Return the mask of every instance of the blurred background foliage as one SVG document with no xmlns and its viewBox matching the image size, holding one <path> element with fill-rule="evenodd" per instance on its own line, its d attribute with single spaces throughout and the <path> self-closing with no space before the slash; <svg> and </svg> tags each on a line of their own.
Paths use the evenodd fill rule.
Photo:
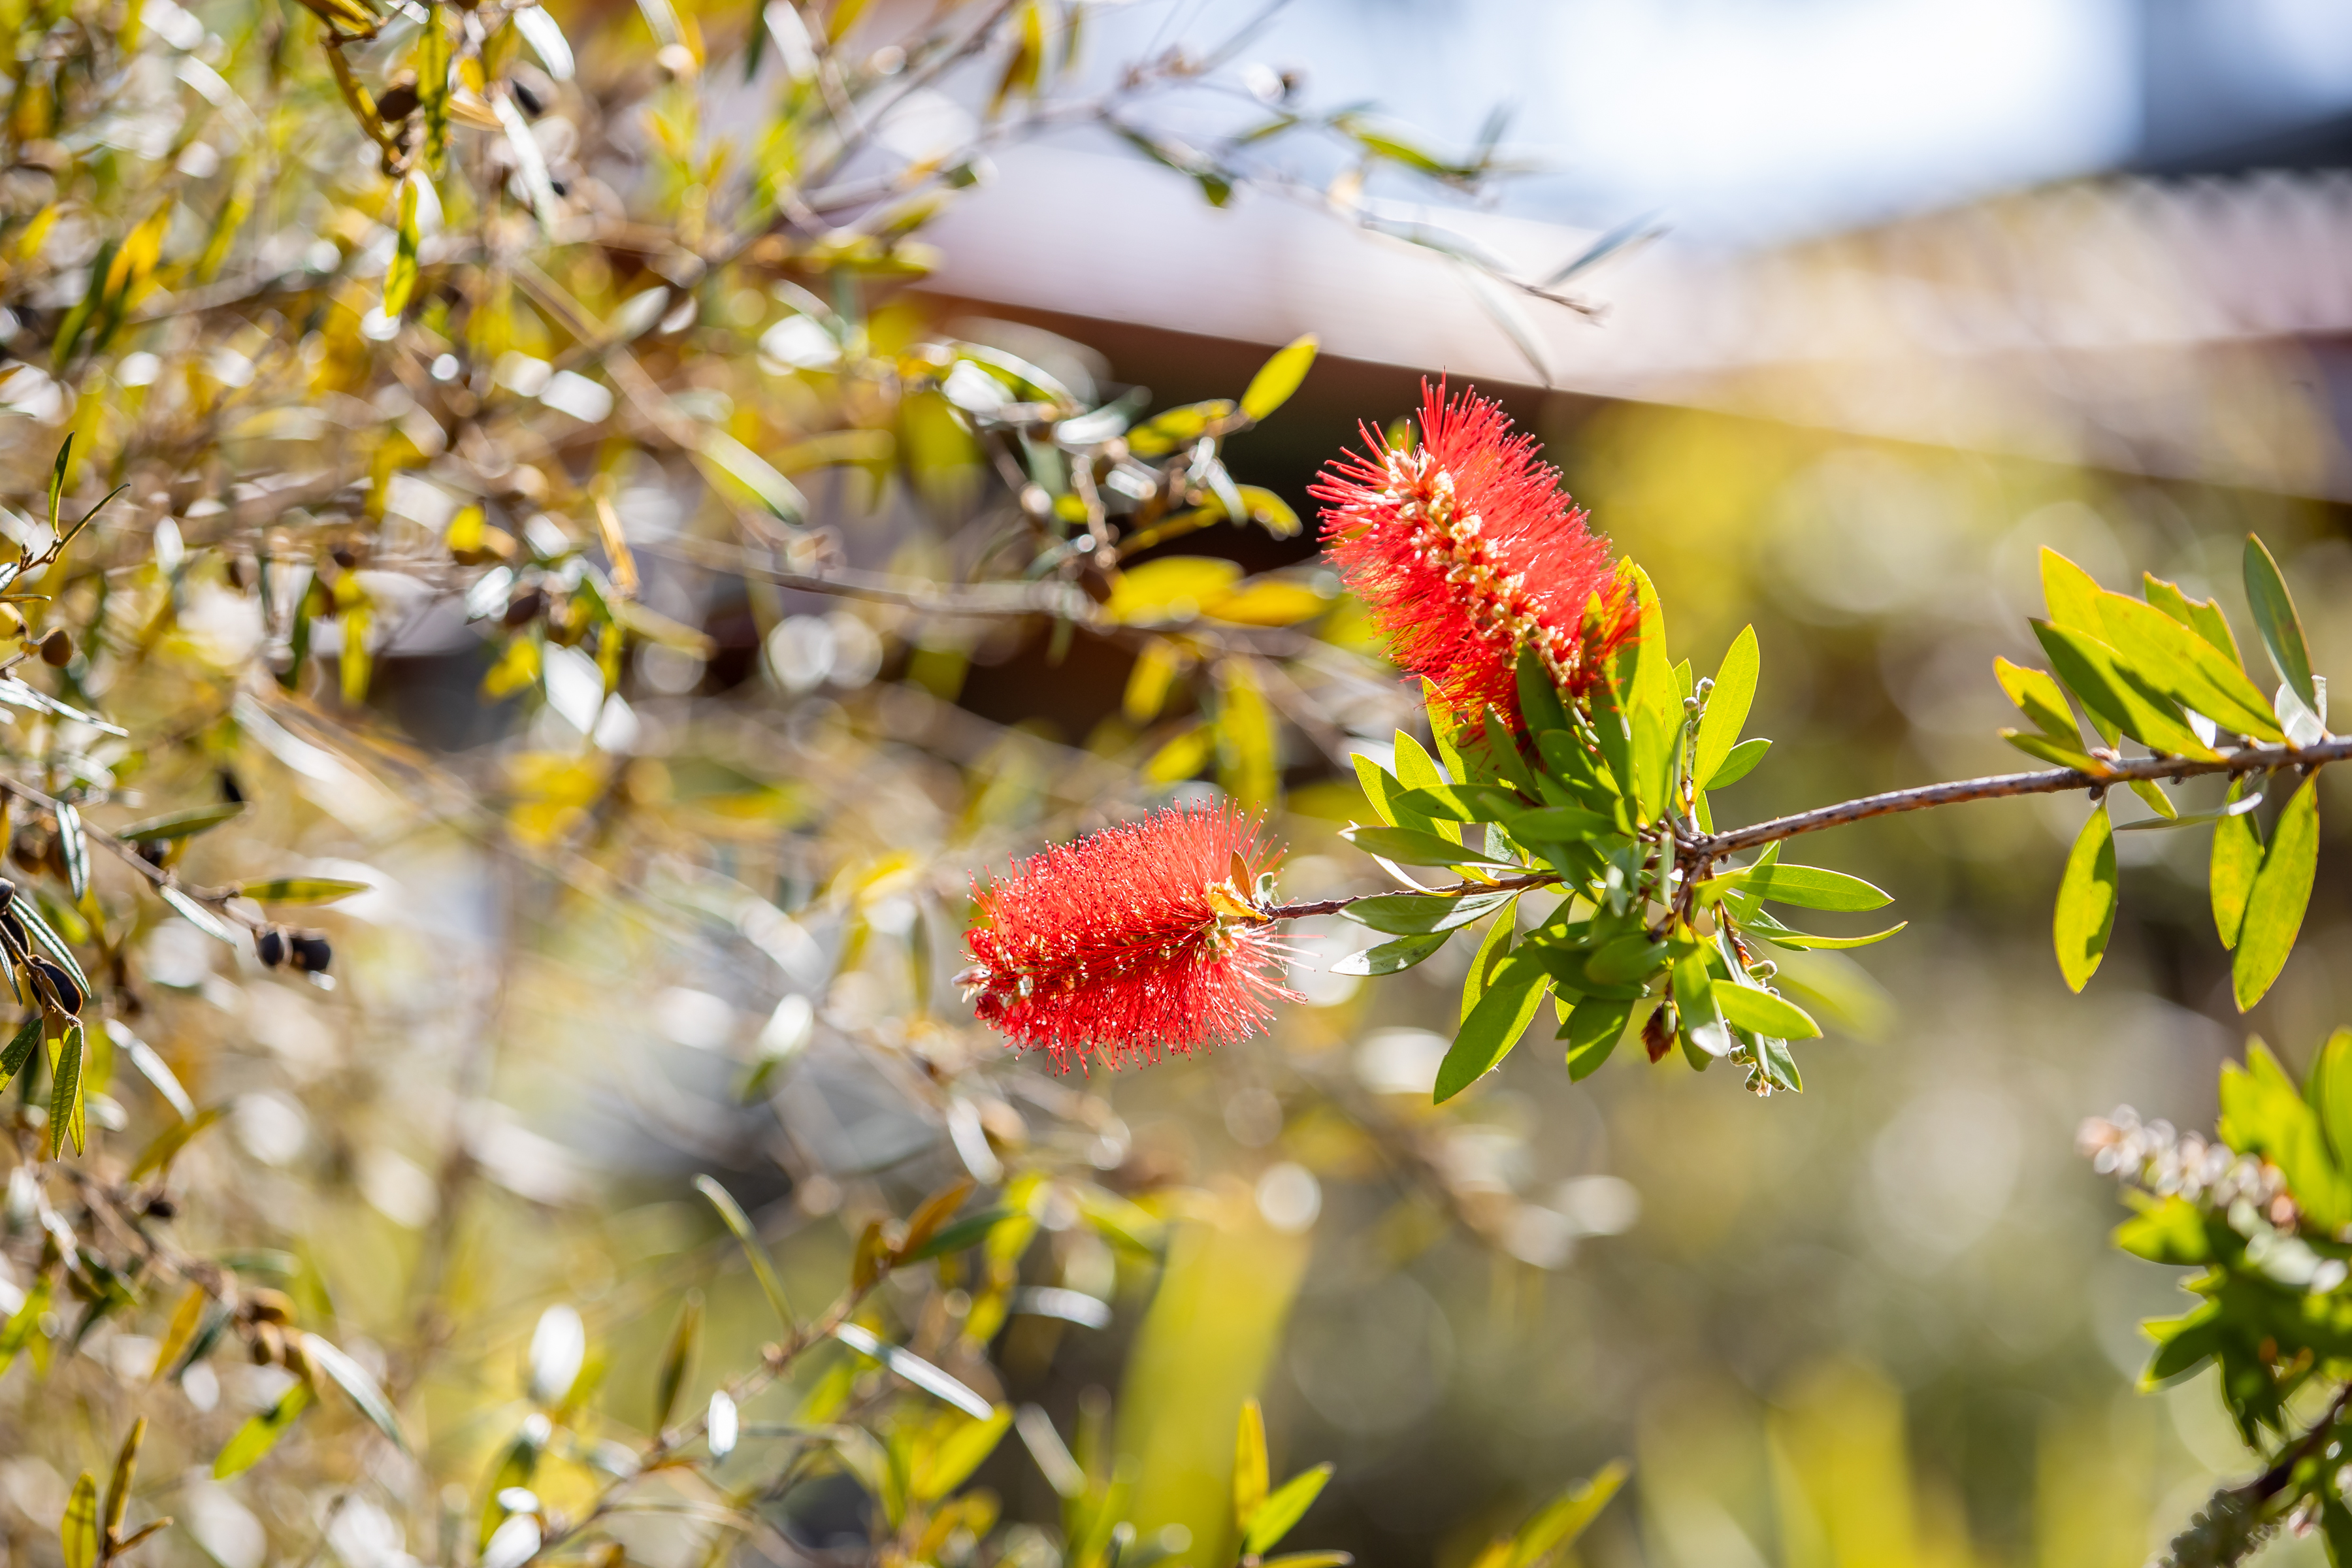
<svg viewBox="0 0 2352 1568">
<path fill-rule="evenodd" d="M 184 1287 L 159 1264 L 104 1314 L 51 1249 L 58 1215 L 84 1246 L 135 1250 L 70 1170 L 44 1163 L 29 1074 L 9 1190 L 6 1301 L 66 1280 L 0 1384 L 0 1518 L 12 1561 L 54 1562 L 73 1476 L 105 1472 L 136 1414 L 152 1419 L 133 1522 L 179 1525 L 139 1550 L 171 1563 L 473 1561 L 511 1514 L 577 1525 L 667 1415 L 696 1416 L 783 1331 L 745 1255 L 691 1179 L 712 1174 L 750 1215 L 801 1322 L 871 1270 L 919 1203 L 964 1175 L 988 1246 L 887 1271 L 858 1321 L 1019 1411 L 957 1502 L 919 1495 L 914 1457 L 966 1420 L 866 1360 L 822 1344 L 746 1400 L 738 1443 L 626 1492 L 647 1500 L 564 1547 L 656 1566 L 747 1556 L 1093 1565 L 1122 1552 L 1228 1562 L 1236 1412 L 1262 1398 L 1278 1479 L 1328 1458 L 1338 1468 L 1298 1540 L 1371 1563 L 1473 1563 L 1575 1477 L 1636 1468 L 1574 1550 L 1593 1567 L 2108 1564 L 2142 1561 L 2243 1458 L 2210 1386 L 2134 1391 L 2166 1272 L 2111 1252 L 2113 1191 L 2073 1158 L 2074 1124 L 2117 1102 L 2202 1126 L 2241 1039 L 2189 836 L 2133 835 L 2105 973 L 2071 999 L 2042 922 L 2081 803 L 2032 801 L 1906 816 L 1822 840 L 1819 858 L 1898 893 L 1913 926 L 1858 960 L 1786 971 L 1833 1026 L 1804 1096 L 1753 1100 L 1678 1058 L 1580 1085 L 1534 1048 L 1443 1110 L 1426 1105 L 1466 950 L 1376 987 L 1324 973 L 1363 933 L 1311 925 L 1273 1036 L 1214 1056 L 1063 1079 L 978 1031 L 954 1000 L 968 879 L 1158 801 L 1223 790 L 1274 811 L 1294 899 L 1376 884 L 1336 830 L 1367 815 L 1344 759 L 1419 720 L 1316 563 L 1304 490 L 1355 428 L 1405 412 L 1422 370 L 1477 372 L 1660 585 L 1676 649 L 1707 667 L 1752 620 L 1771 761 L 1718 805 L 1739 818 L 2010 765 L 1995 654 L 2030 658 L 2035 550 L 2063 549 L 2110 584 L 2147 568 L 2234 614 L 2237 541 L 2269 539 L 2296 587 L 2318 664 L 2352 662 L 2327 305 L 2208 338 L 2137 342 L 2127 375 L 2053 373 L 2032 352 L 1989 369 L 1919 311 L 1843 321 L 1791 311 L 1822 356 L 1590 370 L 1559 345 L 1652 342 L 1677 298 L 1875 300 L 1855 280 L 1977 276 L 2087 203 L 2119 248 L 2185 256 L 2209 228 L 2123 221 L 2174 173 L 1963 204 L 1843 238 L 1706 254 L 1630 244 L 1627 205 L 1544 231 L 1492 230 L 1497 131 L 1428 149 L 1286 66 L 1264 35 L 1190 30 L 1163 7 L 642 5 L 429 10 L 456 68 L 436 108 L 418 8 L 18 3 L 12 37 L 0 406 L 11 533 L 37 547 L 47 468 L 77 437 L 72 496 L 131 486 L 27 616 L 74 628 L 78 659 L 36 676 L 130 732 L 111 740 L 22 710 L 5 735 L 12 772 L 115 826 L 234 793 L 249 804 L 173 863 L 193 887 L 307 872 L 370 889 L 314 915 L 335 946 L 331 992 L 171 916 L 120 868 L 101 867 L 105 1010 L 220 1114 L 167 1168 L 129 1173 L 182 1122 L 138 1078 L 97 1073 L 81 1168 L 113 1190 L 168 1194 L 170 1243 L 349 1353 L 397 1410 L 404 1452 L 329 1392 L 242 1474 L 215 1458 L 296 1374 L 251 1358 L 250 1311 L 173 1376 Z M 2298 1064 L 2351 1004 L 2345 869 L 2329 845 L 2302 949 L 2250 1023 Z M 1345 239 L 1328 297 L 1249 272 L 1189 225 L 1296 208 Z M 1321 359 L 1265 424 L 1213 401 L 1303 331 L 1360 355 Z M 2156 316 L 2262 287 L 2240 274 L 2117 307 Z M 1536 293 L 1622 279 L 1601 326 Z M 1990 307 L 2025 318 L 2050 280 L 2020 264 Z M 2336 230 L 2325 184 L 2297 189 L 2323 256 Z M 1454 335 L 1398 347 L 1363 321 L 1428 321 Z M 1975 405 L 1941 426 L 1910 406 L 1955 385 Z M 325 32 L 343 48 L 375 132 L 334 78 Z M 2006 442 L 1994 414 L 2025 410 L 2047 440 Z"/>
</svg>

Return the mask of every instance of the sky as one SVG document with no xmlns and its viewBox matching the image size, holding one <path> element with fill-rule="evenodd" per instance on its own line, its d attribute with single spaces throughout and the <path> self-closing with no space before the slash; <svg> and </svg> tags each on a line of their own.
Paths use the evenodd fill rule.
<svg viewBox="0 0 2352 1568">
<path fill-rule="evenodd" d="M 1373 101 L 1397 122 L 1464 145 L 1495 104 L 1513 109 L 1507 145 L 1547 169 L 1515 184 L 1503 205 L 1529 217 L 1600 227 L 1656 211 L 1687 238 L 1763 244 L 2128 163 L 2141 151 L 2151 119 L 2209 139 L 2252 135 L 2352 105 L 2352 12 L 2336 0 L 1290 0 L 1242 57 L 1305 72 L 1317 102 Z M 1116 13 L 1092 47 L 1096 60 L 1132 57 L 1137 42 L 1213 41 L 1256 5 L 1224 0 L 1182 0 Z"/>
</svg>

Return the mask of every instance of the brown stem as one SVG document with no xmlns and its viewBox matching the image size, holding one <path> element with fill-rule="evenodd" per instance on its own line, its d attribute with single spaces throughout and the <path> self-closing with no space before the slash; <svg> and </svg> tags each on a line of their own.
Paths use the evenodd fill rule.
<svg viewBox="0 0 2352 1568">
<path fill-rule="evenodd" d="M 2292 767 L 2309 769 L 2352 758 L 2352 738 L 2332 738 L 2311 746 L 2242 746 L 2209 762 L 2162 755 L 2113 762 L 2097 773 L 2069 768 L 1997 775 L 1886 792 L 1772 819 L 1722 833 L 1699 836 L 1677 844 L 1676 858 L 1685 865 L 1697 864 L 1803 834 L 1877 816 L 1976 800 L 2105 788 L 2117 784 L 2220 774 L 2265 774 Z"/>
</svg>

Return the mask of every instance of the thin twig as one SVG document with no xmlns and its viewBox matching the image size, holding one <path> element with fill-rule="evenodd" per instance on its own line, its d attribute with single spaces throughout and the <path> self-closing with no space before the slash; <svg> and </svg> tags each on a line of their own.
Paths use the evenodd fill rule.
<svg viewBox="0 0 2352 1568">
<path fill-rule="evenodd" d="M 1675 855 L 1683 865 L 1694 865 L 1806 833 L 1883 816 L 1976 800 L 2106 788 L 2120 784 L 2222 774 L 2265 774 L 2289 768 L 2311 769 L 2352 758 L 2352 738 L 2333 738 L 2302 749 L 2287 745 L 2240 747 L 2209 762 L 2166 755 L 2115 761 L 2097 773 L 2069 768 L 1990 776 L 1885 792 L 1680 842 Z"/>
</svg>

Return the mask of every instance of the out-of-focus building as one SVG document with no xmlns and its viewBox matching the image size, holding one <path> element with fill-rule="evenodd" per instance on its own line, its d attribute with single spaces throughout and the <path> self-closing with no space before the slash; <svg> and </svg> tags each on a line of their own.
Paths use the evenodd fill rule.
<svg viewBox="0 0 2352 1568">
<path fill-rule="evenodd" d="M 1266 345 L 1312 330 L 1333 355 L 1465 378 L 1717 410 L 1880 437 L 2297 495 L 2352 500 L 2336 386 L 2352 382 L 2342 345 L 2352 326 L 2352 47 L 2287 0 L 2246 8 L 2149 0 L 2114 35 L 2136 87 L 2139 129 L 2075 176 L 1949 201 L 1950 169 L 1922 153 L 1917 210 L 1769 243 L 1732 243 L 1706 220 L 1620 251 L 1565 286 L 1594 310 L 1587 317 L 1513 287 L 1547 277 L 1595 244 L 1597 230 L 1543 220 L 1525 200 L 1487 212 L 1365 198 L 1384 233 L 1370 233 L 1327 205 L 1258 195 L 1211 210 L 1185 178 L 1115 153 L 1064 143 L 1020 147 L 1001 159 L 1001 179 L 935 231 L 950 262 L 936 285 L 949 294 L 1025 310 Z M 1478 276 L 1462 255 L 1485 257 L 1504 277 Z"/>
</svg>

